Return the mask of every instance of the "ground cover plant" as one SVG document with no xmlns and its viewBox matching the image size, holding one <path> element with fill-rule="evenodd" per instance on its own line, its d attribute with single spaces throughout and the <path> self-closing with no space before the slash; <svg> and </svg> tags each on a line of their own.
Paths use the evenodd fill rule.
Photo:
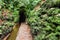
<svg viewBox="0 0 60 40">
<path fill-rule="evenodd" d="M 60 40 L 60 28 L 59 30 L 60 26 L 60 0 L 45 0 L 41 5 L 41 1 L 40 3 L 40 7 L 37 11 L 33 10 L 29 12 L 28 17 L 28 22 L 31 27 L 32 31 L 32 33 L 34 36 L 34 40 Z"/>
<path fill-rule="evenodd" d="M 28 18 L 26 20 L 28 24 L 30 25 L 31 28 L 31 31 L 34 38 L 34 40 L 60 40 L 60 0 L 10 0 L 9 2 L 8 0 L 2 0 L 2 1 L 0 0 L 0 13 L 1 15 L 0 15 L 0 21 L 3 21 L 3 23 L 2 24 L 0 24 L 0 34 L 2 34 L 3 33 L 3 30 L 1 30 L 2 28 L 7 27 L 7 28 L 11 28 L 12 29 L 13 25 L 15 25 L 15 23 L 18 23 L 19 22 L 19 11 L 21 8 L 19 7 L 24 6 L 25 7 L 25 10 L 26 12 L 25 13 L 26 13 L 26 17 Z M 9 10 L 8 14 L 6 16 L 2 16 L 5 15 L 6 12 L 4 12 L 4 14 L 2 14 L 2 10 L 1 9 L 5 10 L 6 9 Z M 33 9 L 39 4 L 40 8 L 36 10 Z M 6 29 L 10 32 L 11 30 Z M 7 32 L 6 30 L 5 32 Z M 11 24 L 12 21 L 12 24 Z M 7 18 L 6 17 L 7 16 Z M 4 20 L 4 21 L 3 20 Z M 12 24 L 13 24 L 13 25 Z M 8 27 L 7 27 L 8 26 Z"/>
<path fill-rule="evenodd" d="M 31 9 L 35 7 L 33 6 L 37 6 L 36 5 L 39 1 L 39 0 L 36 2 L 36 0 L 34 1 L 32 0 L 25 0 L 27 1 L 21 0 L 8 0 L 10 1 L 6 0 L 0 0 L 0 40 L 1 40 L 13 30 L 13 26 L 17 23 L 19 22 L 19 11 L 21 6 L 24 6 L 26 10 L 33 10 Z M 35 4 L 34 3 L 35 1 Z"/>
</svg>

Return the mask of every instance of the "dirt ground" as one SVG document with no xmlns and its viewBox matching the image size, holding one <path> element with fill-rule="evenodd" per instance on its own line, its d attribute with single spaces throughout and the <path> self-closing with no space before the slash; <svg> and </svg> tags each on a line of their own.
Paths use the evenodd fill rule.
<svg viewBox="0 0 60 40">
<path fill-rule="evenodd" d="M 18 25 L 17 25 L 14 27 L 14 30 L 7 36 L 3 40 L 33 40 L 33 38 L 31 34 L 31 30 L 30 30 L 30 27 L 26 23 L 21 23 L 20 27 L 18 27 Z M 10 36 L 9 35 L 10 35 Z M 9 36 L 9 37 L 8 37 Z"/>
<path fill-rule="evenodd" d="M 30 27 L 25 23 L 21 23 L 21 25 L 18 32 L 16 40 L 33 40 L 31 33 Z"/>
</svg>

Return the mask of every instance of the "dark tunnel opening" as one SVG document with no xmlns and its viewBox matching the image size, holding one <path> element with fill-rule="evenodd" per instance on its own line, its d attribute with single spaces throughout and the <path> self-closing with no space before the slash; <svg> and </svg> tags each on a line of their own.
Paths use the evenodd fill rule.
<svg viewBox="0 0 60 40">
<path fill-rule="evenodd" d="M 19 15 L 19 24 L 25 22 L 26 18 L 26 16 L 25 11 L 26 13 L 25 8 L 23 5 L 21 8 L 20 6 Z"/>
</svg>

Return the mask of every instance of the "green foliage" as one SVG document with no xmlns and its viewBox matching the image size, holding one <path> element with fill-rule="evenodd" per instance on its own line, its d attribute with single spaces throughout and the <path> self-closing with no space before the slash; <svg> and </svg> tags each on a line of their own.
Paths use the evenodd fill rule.
<svg viewBox="0 0 60 40">
<path fill-rule="evenodd" d="M 19 11 L 21 8 L 19 7 L 24 6 L 26 11 L 26 16 L 27 16 L 27 19 L 26 19 L 29 25 L 31 26 L 31 30 L 34 37 L 34 40 L 60 40 L 60 0 L 47 0 L 44 2 L 42 0 L 10 0 L 8 1 L 8 0 L 3 0 L 2 1 L 0 0 L 0 10 L 1 10 L 0 13 L 1 14 L 1 12 L 2 10 L 1 9 L 8 9 L 11 12 L 10 14 L 7 15 L 7 18 L 1 15 L 0 15 L 0 19 L 2 19 L 2 20 L 6 20 L 6 22 L 5 22 L 0 26 L 0 34 L 4 34 L 6 32 L 7 33 L 10 32 L 12 28 L 8 30 L 7 28 L 9 28 L 12 27 L 15 23 L 18 23 L 18 20 L 19 20 Z M 40 7 L 39 10 L 36 11 L 36 10 L 34 10 L 35 6 L 37 6 L 40 3 Z M 5 32 L 3 31 L 5 28 L 7 29 L 8 31 L 5 30 Z M 11 15 L 11 13 L 13 14 Z M 7 19 L 9 19 L 8 21 Z M 6 27 L 8 27 L 6 28 Z M 43 3 L 42 3 L 43 2 Z M 2 29 L 2 30 L 1 30 Z"/>
<path fill-rule="evenodd" d="M 55 7 L 59 8 L 60 6 L 59 7 L 60 3 L 60 0 L 46 0 L 42 5 L 41 3 L 41 7 L 45 8 L 43 7 L 48 8 L 54 7 L 57 8 Z"/>
<path fill-rule="evenodd" d="M 9 13 L 5 12 L 7 10 L 4 10 L 3 13 L 0 13 L 0 38 L 1 40 L 9 33 L 13 30 L 14 29 L 12 29 L 15 24 L 14 21 L 13 17 L 14 18 L 12 14 L 8 12 Z M 7 13 L 7 14 L 6 15 L 6 13 Z"/>
<path fill-rule="evenodd" d="M 60 4 L 59 0 L 47 0 L 44 3 L 40 5 L 40 9 L 36 11 L 35 10 L 32 10 L 29 12 L 29 14 L 28 14 L 28 18 L 27 18 L 28 24 L 30 25 L 32 30 L 31 30 L 33 35 L 34 35 L 34 40 L 60 40 L 59 36 L 60 37 L 60 30 L 59 29 L 60 28 L 60 9 L 57 3 L 59 3 Z M 58 2 L 56 3 L 56 2 Z"/>
<path fill-rule="evenodd" d="M 0 40 L 2 40 L 4 37 L 5 36 L 12 31 L 12 29 L 16 22 L 17 24 L 19 21 L 19 11 L 21 8 L 19 7 L 24 6 L 27 14 L 28 14 L 29 11 L 33 9 L 34 9 L 34 8 L 38 3 L 40 0 L 0 0 L 0 22 L 1 20 L 2 22 L 0 25 Z M 4 9 L 6 9 L 10 12 L 8 12 Z M 28 10 L 28 11 L 27 12 L 27 10 Z M 2 20 L 3 20 L 4 21 L 2 21 Z"/>
</svg>

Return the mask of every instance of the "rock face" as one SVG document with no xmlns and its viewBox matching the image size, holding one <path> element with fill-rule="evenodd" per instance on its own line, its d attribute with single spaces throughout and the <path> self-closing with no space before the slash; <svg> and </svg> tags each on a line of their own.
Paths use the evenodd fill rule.
<svg viewBox="0 0 60 40">
<path fill-rule="evenodd" d="M 24 23 L 21 23 L 21 25 L 18 32 L 16 39 L 17 40 L 33 40 L 32 37 L 30 30 L 30 27 Z"/>
</svg>

